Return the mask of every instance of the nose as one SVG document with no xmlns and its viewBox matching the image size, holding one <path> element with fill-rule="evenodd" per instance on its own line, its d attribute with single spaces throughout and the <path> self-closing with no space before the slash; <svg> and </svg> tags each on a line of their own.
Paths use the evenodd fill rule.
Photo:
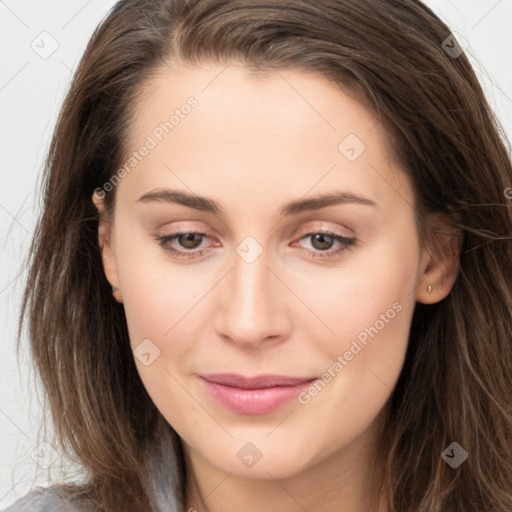
<svg viewBox="0 0 512 512">
<path fill-rule="evenodd" d="M 228 276 L 223 281 L 223 287 L 216 319 L 216 331 L 225 340 L 244 348 L 254 348 L 265 342 L 266 346 L 282 342 L 290 336 L 292 326 L 288 309 L 290 302 L 290 292 L 269 266 L 264 253 L 250 264 L 236 254 L 234 260 L 234 267 Z"/>
</svg>

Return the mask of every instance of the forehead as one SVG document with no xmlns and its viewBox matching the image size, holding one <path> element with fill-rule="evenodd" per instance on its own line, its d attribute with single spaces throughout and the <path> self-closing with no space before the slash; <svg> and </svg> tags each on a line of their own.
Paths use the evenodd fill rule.
<svg viewBox="0 0 512 512">
<path fill-rule="evenodd" d="M 312 136 L 314 128 L 332 132 L 336 139 L 347 129 L 364 131 L 367 127 L 374 128 L 377 123 L 373 115 L 352 97 L 349 90 L 343 91 L 318 73 L 306 73 L 300 70 L 250 70 L 235 62 L 222 65 L 208 63 L 199 66 L 183 65 L 177 68 L 161 67 L 154 76 L 140 88 L 141 95 L 133 110 L 135 133 L 138 128 L 148 130 L 147 122 L 157 119 L 165 121 L 193 95 L 201 107 L 193 113 L 202 115 L 201 123 L 213 121 L 215 125 L 215 133 L 223 137 L 227 135 L 241 139 L 252 133 L 260 134 L 271 133 Z M 243 129 L 238 133 L 234 133 L 234 127 Z"/>
<path fill-rule="evenodd" d="M 152 146 L 143 158 L 139 159 L 122 187 L 124 194 L 146 191 L 152 188 L 179 185 L 199 194 L 213 188 L 220 193 L 229 191 L 250 200 L 257 191 L 251 187 L 266 187 L 269 196 L 302 196 L 309 191 L 322 192 L 334 187 L 352 190 L 364 188 L 370 195 L 396 200 L 398 188 L 400 197 L 410 192 L 403 174 L 389 156 L 387 135 L 373 115 L 353 98 L 319 75 L 295 70 L 272 70 L 256 73 L 232 63 L 228 65 L 183 66 L 175 69 L 164 67 L 144 85 L 139 100 L 134 106 L 126 160 L 131 153 L 146 145 Z"/>
</svg>

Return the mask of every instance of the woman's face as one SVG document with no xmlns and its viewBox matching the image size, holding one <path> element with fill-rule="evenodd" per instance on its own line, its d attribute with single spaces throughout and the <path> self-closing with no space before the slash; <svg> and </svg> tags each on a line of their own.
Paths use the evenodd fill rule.
<svg viewBox="0 0 512 512">
<path fill-rule="evenodd" d="M 181 437 L 189 453 L 198 460 L 235 475 L 261 478 L 290 476 L 342 453 L 371 458 L 386 403 L 402 369 L 418 286 L 427 287 L 423 279 L 429 257 L 421 250 L 415 224 L 412 189 L 405 175 L 388 154 L 384 131 L 371 114 L 320 76 L 290 70 L 257 75 L 233 64 L 227 67 L 211 65 L 160 71 L 136 107 L 125 169 L 116 188 L 115 218 L 103 254 L 108 279 L 121 290 L 135 360 L 143 383 L 158 409 Z M 288 381 L 252 381 L 252 392 L 243 379 L 272 374 L 304 381 L 292 387 Z M 209 383 L 204 376 L 230 385 Z M 223 374 L 234 374 L 242 380 L 231 380 Z"/>
</svg>

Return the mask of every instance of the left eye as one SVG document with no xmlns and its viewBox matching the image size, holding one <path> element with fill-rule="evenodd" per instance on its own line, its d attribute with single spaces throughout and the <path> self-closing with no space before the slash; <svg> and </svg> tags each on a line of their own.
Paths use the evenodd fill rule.
<svg viewBox="0 0 512 512">
<path fill-rule="evenodd" d="M 324 259 L 337 257 L 343 252 L 348 249 L 356 243 L 356 239 L 347 237 L 328 231 L 319 230 L 321 231 L 317 231 L 308 233 L 301 237 L 300 240 L 311 238 L 312 242 L 311 244 L 315 250 L 314 252 L 308 252 L 308 256 L 312 258 L 322 258 Z M 339 248 L 331 252 L 327 252 L 327 249 L 331 248 L 334 242 L 338 242 L 341 246 Z"/>
<path fill-rule="evenodd" d="M 207 250 L 197 248 L 201 246 L 202 240 L 205 237 L 210 238 L 208 233 L 196 232 L 177 233 L 169 235 L 156 236 L 157 242 L 168 252 L 174 256 L 189 259 L 201 257 Z M 314 251 L 308 252 L 308 256 L 312 258 L 329 258 L 337 256 L 342 252 L 348 249 L 356 243 L 356 239 L 347 237 L 328 231 L 316 231 L 305 234 L 299 240 L 311 238 Z M 326 251 L 332 247 L 333 243 L 337 242 L 342 246 L 336 250 L 331 252 Z M 175 240 L 183 249 L 177 249 L 173 243 Z"/>
</svg>

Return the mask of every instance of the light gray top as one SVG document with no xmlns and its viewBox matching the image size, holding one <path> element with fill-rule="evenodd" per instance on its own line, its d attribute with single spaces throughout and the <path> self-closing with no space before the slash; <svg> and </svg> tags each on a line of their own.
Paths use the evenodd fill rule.
<svg viewBox="0 0 512 512">
<path fill-rule="evenodd" d="M 82 512 L 82 511 L 63 497 L 56 488 L 51 487 L 45 488 L 41 487 L 37 487 L 26 495 L 18 500 L 2 512 Z"/>
<path fill-rule="evenodd" d="M 162 438 L 160 444 L 156 443 L 147 450 L 149 464 L 147 468 L 151 483 L 151 488 L 149 492 L 154 512 L 182 512 L 182 507 L 178 497 L 180 493 L 180 477 L 178 473 L 177 454 L 170 438 Z M 37 487 L 15 502 L 2 512 L 92 512 L 96 509 L 90 502 L 76 497 L 71 500 L 68 493 L 59 491 L 59 485 L 54 485 L 50 487 Z"/>
</svg>

